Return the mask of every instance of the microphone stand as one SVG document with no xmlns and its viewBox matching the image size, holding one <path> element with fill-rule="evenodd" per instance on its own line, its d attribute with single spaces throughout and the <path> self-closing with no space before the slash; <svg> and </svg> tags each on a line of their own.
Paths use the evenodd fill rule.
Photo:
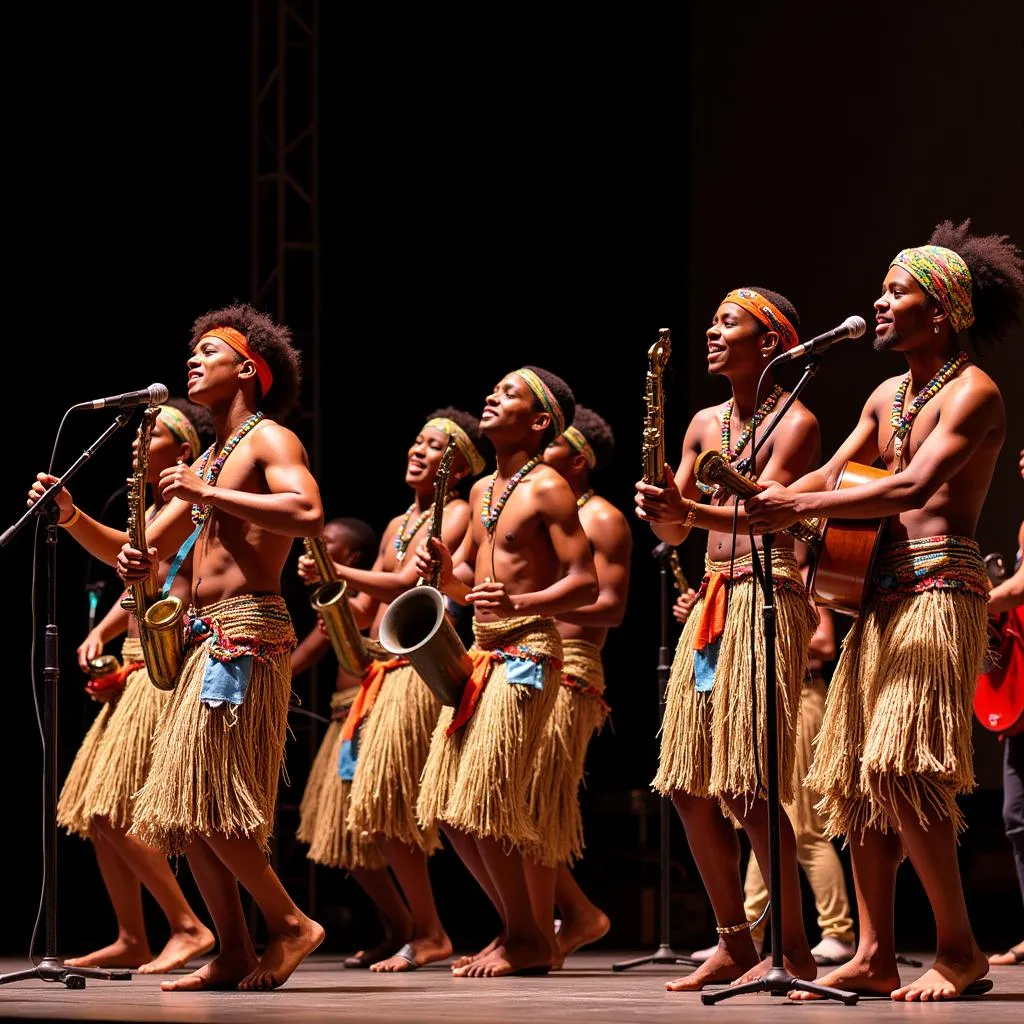
<svg viewBox="0 0 1024 1024">
<path fill-rule="evenodd" d="M 769 886 L 772 966 L 761 978 L 739 985 L 733 985 L 718 991 L 701 994 L 702 1004 L 709 1005 L 741 995 L 758 992 L 768 992 L 774 996 L 784 996 L 793 991 L 806 991 L 824 998 L 839 1000 L 846 1005 L 854 1005 L 859 998 L 857 993 L 824 986 L 797 978 L 785 968 L 783 956 L 781 914 L 781 812 L 779 772 L 775 598 L 773 585 L 772 556 L 775 534 L 767 533 L 762 536 L 763 572 L 757 572 L 756 549 L 754 554 L 755 577 L 762 587 L 763 599 L 762 614 L 765 650 L 765 672 L 768 836 L 769 840 Z M 756 455 L 789 408 L 819 369 L 820 355 L 811 354 L 800 379 L 780 411 L 772 420 L 749 456 L 739 464 L 740 471 L 752 476 Z"/>
<path fill-rule="evenodd" d="M 68 989 L 84 989 L 88 978 L 116 981 L 131 981 L 131 971 L 111 971 L 83 967 L 67 968 L 56 952 L 57 926 L 57 834 L 56 817 L 57 795 L 58 688 L 59 670 L 56 586 L 59 507 L 55 499 L 63 486 L 112 434 L 130 420 L 133 409 L 121 411 L 103 433 L 21 517 L 0 536 L 0 547 L 5 547 L 29 520 L 37 516 L 46 516 L 47 578 L 47 620 L 44 637 L 44 808 L 43 862 L 45 915 L 45 950 L 42 960 L 33 967 L 0 976 L 0 985 L 26 980 L 63 983 Z"/>
<path fill-rule="evenodd" d="M 616 972 L 651 963 L 699 966 L 699 962 L 672 949 L 670 920 L 671 898 L 670 872 L 671 868 L 670 837 L 671 811 L 669 798 L 661 797 L 659 804 L 659 910 L 660 943 L 656 951 L 641 957 L 614 963 L 611 969 Z M 670 610 L 669 557 L 673 548 L 666 543 L 659 543 L 651 554 L 660 562 L 660 641 L 657 670 L 658 686 L 659 728 L 663 717 L 672 659 L 669 643 L 669 628 Z"/>
</svg>

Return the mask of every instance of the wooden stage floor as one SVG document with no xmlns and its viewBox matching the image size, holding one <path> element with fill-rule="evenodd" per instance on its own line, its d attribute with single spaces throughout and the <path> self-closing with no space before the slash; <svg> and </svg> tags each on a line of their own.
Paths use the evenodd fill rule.
<svg viewBox="0 0 1024 1024">
<path fill-rule="evenodd" d="M 711 1007 L 703 1007 L 697 994 L 665 992 L 663 982 L 684 972 L 685 968 L 645 966 L 614 974 L 609 965 L 630 955 L 599 952 L 571 956 L 565 971 L 543 978 L 455 979 L 446 967 L 430 967 L 398 976 L 342 969 L 340 957 L 313 957 L 282 989 L 271 993 L 161 993 L 157 976 L 135 975 L 130 982 L 90 982 L 81 992 L 32 980 L 0 988 L 0 1019 L 219 1022 L 311 1024 L 315 1022 L 499 1022 L 522 1021 L 532 1024 L 595 1024 L 599 1022 L 668 1021 L 706 1016 L 710 1022 L 772 1022 L 772 1014 L 781 1014 L 780 1020 L 814 1022 L 865 1019 L 925 1019 L 938 1022 L 973 1021 L 979 1024 L 1024 1019 L 1024 967 L 993 968 L 994 989 L 984 997 L 960 1002 L 909 1006 L 882 1000 L 863 1001 L 853 1007 L 824 1003 L 786 1006 L 766 995 L 740 997 Z M 24 961 L 0 960 L 0 973 L 24 968 Z M 920 971 L 903 967 L 907 980 Z"/>
</svg>

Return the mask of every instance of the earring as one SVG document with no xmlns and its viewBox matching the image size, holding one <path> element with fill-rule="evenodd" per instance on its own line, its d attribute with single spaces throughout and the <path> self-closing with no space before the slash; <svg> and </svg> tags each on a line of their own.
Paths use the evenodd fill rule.
<svg viewBox="0 0 1024 1024">
<path fill-rule="evenodd" d="M 935 325 L 934 329 L 934 333 L 937 334 L 939 333 L 939 326 L 937 325 Z"/>
</svg>

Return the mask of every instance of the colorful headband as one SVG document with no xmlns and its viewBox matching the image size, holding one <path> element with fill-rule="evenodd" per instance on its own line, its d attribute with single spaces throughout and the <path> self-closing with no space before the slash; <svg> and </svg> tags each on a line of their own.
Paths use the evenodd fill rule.
<svg viewBox="0 0 1024 1024">
<path fill-rule="evenodd" d="M 223 341 L 246 359 L 252 361 L 256 368 L 259 383 L 264 397 L 269 391 L 273 382 L 273 376 L 268 364 L 261 356 L 250 349 L 246 337 L 240 332 L 229 326 L 216 326 L 207 331 L 199 340 L 203 340 L 212 337 Z"/>
<path fill-rule="evenodd" d="M 587 464 L 590 469 L 594 469 L 597 462 L 596 454 L 585 436 L 576 426 L 571 426 L 565 430 L 563 436 L 569 444 L 585 457 Z"/>
<path fill-rule="evenodd" d="M 787 317 L 771 302 L 761 294 L 751 289 L 741 288 L 729 292 L 722 301 L 734 303 L 747 311 L 765 326 L 779 334 L 783 352 L 798 344 L 799 338 L 797 332 Z"/>
<path fill-rule="evenodd" d="M 198 458 L 202 451 L 197 431 L 191 421 L 179 410 L 172 406 L 160 405 L 158 419 L 166 425 L 174 437 L 181 443 L 189 443 L 193 459 Z"/>
<path fill-rule="evenodd" d="M 964 260 L 954 251 L 941 246 L 927 245 L 902 250 L 890 265 L 903 269 L 913 277 L 927 294 L 933 298 L 947 314 L 955 332 L 959 333 L 972 325 L 975 319 L 972 303 L 972 280 L 970 272 Z"/>
<path fill-rule="evenodd" d="M 565 416 L 557 400 L 549 388 L 534 371 L 527 368 L 521 368 L 513 372 L 522 378 L 541 404 L 543 410 L 550 414 L 555 431 L 555 437 L 565 433 Z"/>
<path fill-rule="evenodd" d="M 470 467 L 471 475 L 475 476 L 480 474 L 484 469 L 486 464 L 484 459 L 464 429 L 452 420 L 444 417 L 437 417 L 426 421 L 425 428 L 436 428 L 454 439 L 457 447 Z"/>
</svg>

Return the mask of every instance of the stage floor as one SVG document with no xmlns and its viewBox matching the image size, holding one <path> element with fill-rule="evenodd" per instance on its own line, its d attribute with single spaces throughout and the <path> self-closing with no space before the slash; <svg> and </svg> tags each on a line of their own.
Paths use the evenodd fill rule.
<svg viewBox="0 0 1024 1024">
<path fill-rule="evenodd" d="M 766 995 L 741 997 L 712 1007 L 703 1007 L 697 994 L 665 992 L 663 982 L 686 972 L 685 968 L 645 966 L 614 974 L 609 965 L 630 955 L 600 952 L 572 956 L 563 972 L 543 978 L 455 979 L 443 965 L 395 976 L 343 969 L 339 957 L 313 957 L 282 989 L 271 993 L 161 993 L 159 976 L 135 975 L 130 982 L 89 981 L 86 990 L 76 991 L 31 980 L 0 988 L 0 1018 L 38 1020 L 241 1022 L 305 1024 L 312 1022 L 506 1022 L 519 1020 L 537 1024 L 643 1021 L 676 1021 L 682 1016 L 710 1015 L 711 1021 L 770 1021 L 773 1011 L 791 1019 L 794 1012 L 813 1022 L 846 1020 L 858 1017 L 905 1019 L 907 1012 L 941 1022 L 968 1020 L 983 1022 L 1020 1020 L 1024 1006 L 1024 967 L 993 968 L 994 989 L 984 997 L 958 1002 L 911 1007 L 883 1000 L 863 1001 L 853 1008 L 827 1003 L 783 1006 Z M 24 961 L 0 960 L 0 973 L 24 968 Z M 912 978 L 920 969 L 902 968 L 904 979 Z"/>
</svg>

